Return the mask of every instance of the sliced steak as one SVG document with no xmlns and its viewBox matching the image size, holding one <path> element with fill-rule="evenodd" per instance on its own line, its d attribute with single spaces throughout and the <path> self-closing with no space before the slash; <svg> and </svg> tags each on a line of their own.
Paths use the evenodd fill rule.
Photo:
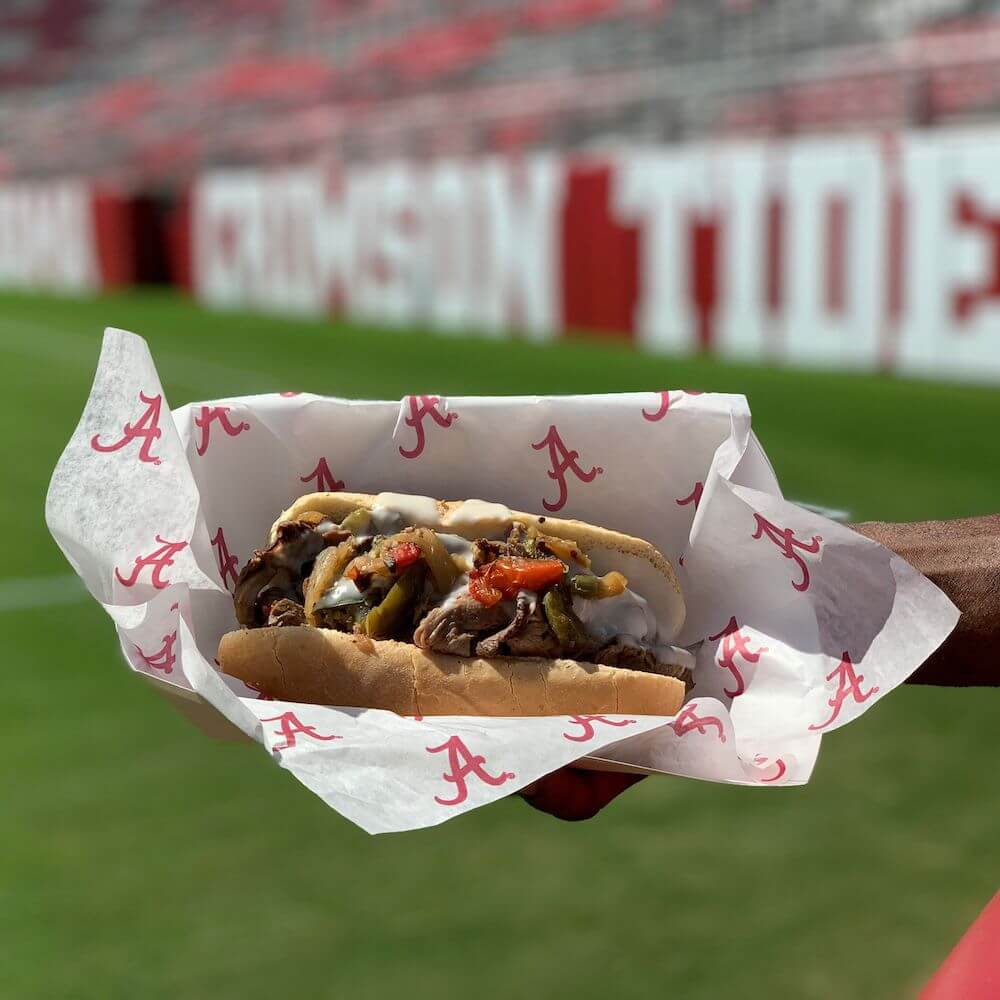
<svg viewBox="0 0 1000 1000">
<path fill-rule="evenodd" d="M 529 537 L 528 530 L 525 524 L 521 522 L 514 522 L 506 540 L 506 555 L 518 557 L 536 558 L 544 553 L 539 553 L 536 543 Z"/>
<path fill-rule="evenodd" d="M 512 655 L 530 657 L 555 658 L 569 654 L 562 648 L 559 640 L 546 621 L 539 601 L 534 611 L 528 618 L 522 628 L 505 639 L 506 647 Z"/>
<path fill-rule="evenodd" d="M 478 539 L 473 543 L 472 560 L 474 567 L 478 568 L 493 561 L 499 557 L 507 554 L 506 542 L 483 539 Z"/>
<path fill-rule="evenodd" d="M 270 605 L 267 621 L 268 626 L 297 626 L 306 624 L 304 608 L 301 604 L 286 598 L 282 598 Z"/>
<path fill-rule="evenodd" d="M 421 621 L 439 598 L 439 594 L 434 584 L 433 578 L 429 574 L 424 582 L 423 588 L 416 601 L 411 616 L 411 620 L 414 626 Z"/>
<path fill-rule="evenodd" d="M 313 610 L 313 617 L 318 628 L 329 629 L 344 632 L 353 632 L 355 627 L 359 620 L 359 607 L 364 610 L 365 605 L 345 605 L 331 608 L 318 608 Z"/>
<path fill-rule="evenodd" d="M 531 600 L 526 594 L 519 594 L 516 601 L 515 616 L 507 625 L 494 634 L 480 640 L 476 646 L 476 656 L 493 657 L 500 655 L 507 640 L 520 633 L 527 623 L 531 612 Z"/>
<path fill-rule="evenodd" d="M 597 652 L 594 662 L 601 664 L 634 670 L 650 672 L 655 667 L 656 661 L 655 656 L 651 650 L 624 643 L 619 639 L 615 639 Z"/>
<path fill-rule="evenodd" d="M 505 541 L 478 539 L 474 542 L 472 559 L 474 567 L 478 568 L 500 557 L 536 558 L 540 555 L 537 544 L 529 536 L 527 526 L 521 522 L 514 522 Z"/>
<path fill-rule="evenodd" d="M 323 537 L 314 530 L 312 525 L 303 521 L 289 521 L 278 526 L 274 543 L 265 549 L 255 551 L 241 572 L 234 589 L 234 602 L 237 619 L 243 626 L 254 627 L 263 625 L 266 621 L 265 606 L 285 597 L 299 603 L 303 601 L 302 581 L 309 573 L 314 560 L 327 544 Z"/>
<path fill-rule="evenodd" d="M 674 677 L 682 680 L 690 691 L 693 686 L 693 672 L 687 667 L 659 661 L 652 650 L 638 647 L 615 639 L 597 652 L 594 662 L 601 664 Z"/>
<path fill-rule="evenodd" d="M 414 632 L 413 641 L 415 645 L 428 650 L 470 657 L 474 644 L 482 633 L 493 632 L 507 623 L 507 614 L 501 605 L 486 607 L 470 596 L 452 604 L 432 609 L 423 619 Z"/>
</svg>

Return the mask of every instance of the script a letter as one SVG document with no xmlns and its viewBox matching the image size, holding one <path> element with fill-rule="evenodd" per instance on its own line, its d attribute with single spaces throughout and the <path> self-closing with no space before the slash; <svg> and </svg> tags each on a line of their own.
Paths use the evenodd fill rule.
<svg viewBox="0 0 1000 1000">
<path fill-rule="evenodd" d="M 838 685 L 836 691 L 828 703 L 832 710 L 832 714 L 822 723 L 810 725 L 809 729 L 814 731 L 824 729 L 837 719 L 846 700 L 850 697 L 858 704 L 862 704 L 879 691 L 878 686 L 873 686 L 866 692 L 862 691 L 861 686 L 864 676 L 857 674 L 848 652 L 844 650 L 840 664 L 825 678 L 830 681 L 837 677 Z"/>
<path fill-rule="evenodd" d="M 534 450 L 548 448 L 551 467 L 546 476 L 559 483 L 559 494 L 556 500 L 552 502 L 542 498 L 542 505 L 550 512 L 556 512 L 564 506 L 568 497 L 567 473 L 571 472 L 581 483 L 590 483 L 599 475 L 603 473 L 603 468 L 595 466 L 586 472 L 579 464 L 579 452 L 566 447 L 555 425 L 550 425 L 546 436 L 541 440 L 531 445 Z"/>
<path fill-rule="evenodd" d="M 733 692 L 726 688 L 723 692 L 733 699 L 745 691 L 744 679 L 735 659 L 738 654 L 746 663 L 757 663 L 763 653 L 768 651 L 768 647 L 760 647 L 755 651 L 750 649 L 750 639 L 742 634 L 735 617 L 731 617 L 729 623 L 722 632 L 708 637 L 709 641 L 717 641 L 722 638 L 722 648 L 718 661 L 718 666 L 729 671 L 736 682 L 736 688 Z"/>
<path fill-rule="evenodd" d="M 281 744 L 275 744 L 272 749 L 277 752 L 295 747 L 297 735 L 305 735 L 312 739 L 323 741 L 330 741 L 343 738 L 334 734 L 325 735 L 321 734 L 311 725 L 302 723 L 292 711 L 287 711 L 276 717 L 262 718 L 261 722 L 277 722 L 279 732 L 284 738 L 285 742 Z"/>
<path fill-rule="evenodd" d="M 444 780 L 456 786 L 455 798 L 449 799 L 434 795 L 434 800 L 442 805 L 451 806 L 459 804 L 467 799 L 468 793 L 466 778 L 473 775 L 486 784 L 492 786 L 498 786 L 515 777 L 514 773 L 505 771 L 495 776 L 485 770 L 485 757 L 473 754 L 458 735 L 451 737 L 444 743 L 439 746 L 426 748 L 429 753 L 447 752 L 449 770 L 442 775 Z"/>
<path fill-rule="evenodd" d="M 152 455 L 151 450 L 153 443 L 163 434 L 158 425 L 162 401 L 161 395 L 149 396 L 139 391 L 139 400 L 146 404 L 146 408 L 136 423 L 126 423 L 123 428 L 123 435 L 117 442 L 110 444 L 102 444 L 99 439 L 100 435 L 94 435 L 91 440 L 92 449 L 99 452 L 113 452 L 121 449 L 134 440 L 141 439 L 142 443 L 138 455 L 139 461 L 156 465 L 161 464 L 161 459 Z"/>
</svg>

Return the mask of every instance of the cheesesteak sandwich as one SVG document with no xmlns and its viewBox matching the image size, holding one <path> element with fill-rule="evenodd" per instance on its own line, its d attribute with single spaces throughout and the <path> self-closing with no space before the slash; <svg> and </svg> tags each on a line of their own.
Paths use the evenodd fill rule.
<svg viewBox="0 0 1000 1000">
<path fill-rule="evenodd" d="M 692 654 L 671 644 L 684 621 L 684 602 L 671 565 L 649 542 L 581 522 L 511 511 L 502 505 L 475 500 L 448 502 L 402 494 L 369 494 L 313 493 L 297 500 L 274 524 L 267 547 L 254 552 L 236 582 L 234 601 L 240 629 L 222 636 L 218 659 L 222 671 L 279 700 L 389 710 L 406 715 L 534 716 L 583 713 L 676 714 L 691 683 Z"/>
</svg>

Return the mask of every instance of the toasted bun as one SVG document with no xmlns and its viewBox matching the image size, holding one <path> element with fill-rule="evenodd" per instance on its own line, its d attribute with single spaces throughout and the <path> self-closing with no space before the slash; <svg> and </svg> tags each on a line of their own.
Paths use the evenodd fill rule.
<svg viewBox="0 0 1000 1000">
<path fill-rule="evenodd" d="M 630 587 L 648 602 L 664 635 L 673 639 L 679 632 L 685 619 L 685 605 L 678 580 L 670 562 L 651 544 L 633 536 L 580 521 L 513 511 L 503 505 L 476 500 L 444 501 L 404 494 L 383 493 L 377 495 L 341 492 L 305 494 L 280 515 L 272 529 L 271 537 L 273 542 L 277 525 L 313 509 L 338 521 L 358 507 L 371 510 L 377 506 L 400 511 L 410 524 L 458 535 L 473 540 L 480 537 L 502 537 L 515 520 L 537 527 L 543 533 L 571 540 L 591 558 L 594 569 L 598 574 L 617 569 L 628 578 Z"/>
<path fill-rule="evenodd" d="M 389 640 L 374 641 L 347 633 L 301 626 L 246 629 L 225 634 L 220 644 L 218 659 L 223 672 L 253 685 L 262 692 L 279 700 L 327 705 L 390 710 L 402 715 L 543 716 L 547 715 L 624 713 L 672 716 L 681 708 L 686 685 L 676 678 L 569 660 L 499 657 L 487 660 L 430 653 L 413 645 Z"/>
</svg>

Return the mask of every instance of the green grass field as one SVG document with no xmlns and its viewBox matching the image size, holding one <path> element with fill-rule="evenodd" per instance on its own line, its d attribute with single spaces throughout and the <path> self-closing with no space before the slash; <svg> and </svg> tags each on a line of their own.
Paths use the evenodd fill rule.
<svg viewBox="0 0 1000 1000">
<path fill-rule="evenodd" d="M 1 296 L 3 514 L 14 535 L 0 577 L 5 634 L 0 861 L 0 996 L 7 998 L 415 998 L 844 998 L 913 996 L 1000 883 L 998 693 L 903 689 L 827 741 L 809 787 L 769 792 L 669 779 L 646 781 L 591 822 L 569 826 L 536 813 L 516 798 L 418 833 L 371 838 L 343 821 L 251 746 L 209 743 L 121 664 L 110 621 L 89 599 L 53 608 L 11 610 L 12 580 L 64 575 L 68 569 L 42 523 L 47 479 L 87 397 L 104 325 L 122 326 L 148 337 L 171 404 L 241 392 L 296 388 L 357 397 L 395 397 L 408 392 L 527 393 L 635 390 L 686 386 L 747 393 L 756 427 L 788 495 L 849 509 L 855 518 L 913 519 L 985 513 L 1000 506 L 1000 390 L 649 358 L 591 341 L 549 346 L 428 336 L 243 315 L 212 315 L 169 296 L 139 294 L 89 301 Z"/>
</svg>

